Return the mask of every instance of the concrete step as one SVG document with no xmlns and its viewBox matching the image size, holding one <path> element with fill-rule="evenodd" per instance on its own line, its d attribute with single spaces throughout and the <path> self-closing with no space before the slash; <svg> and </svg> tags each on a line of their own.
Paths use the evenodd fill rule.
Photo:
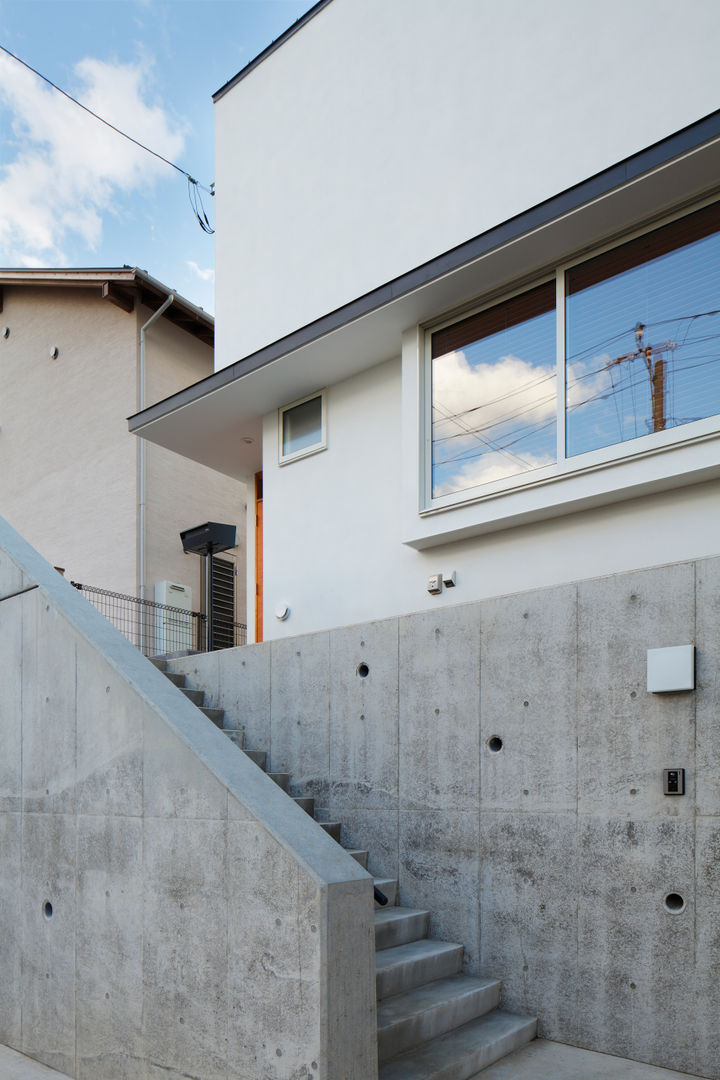
<svg viewBox="0 0 720 1080">
<path fill-rule="evenodd" d="M 148 658 L 153 665 L 161 671 L 165 672 L 167 669 L 167 661 L 163 659 L 151 657 Z"/>
<path fill-rule="evenodd" d="M 313 816 L 315 799 L 311 797 L 293 797 L 293 801 L 297 804 L 311 816 Z"/>
<path fill-rule="evenodd" d="M 244 744 L 244 732 L 241 730 L 230 729 L 223 727 L 223 733 L 237 746 L 241 749 L 244 749 L 243 742 Z"/>
<path fill-rule="evenodd" d="M 403 907 L 387 907 L 376 910 L 374 916 L 375 939 L 376 951 L 378 951 L 421 939 L 427 937 L 429 921 L 429 911 L 410 909 Z"/>
<path fill-rule="evenodd" d="M 180 673 L 176 673 L 165 670 L 164 673 L 169 680 L 177 687 L 182 688 L 185 686 L 186 676 Z"/>
<path fill-rule="evenodd" d="M 261 751 L 244 749 L 243 752 L 261 768 L 264 770 L 266 765 L 267 755 L 266 751 Z"/>
<path fill-rule="evenodd" d="M 397 894 L 398 884 L 397 879 L 374 878 L 374 885 L 387 897 L 389 906 L 394 906 L 397 901 Z"/>
<path fill-rule="evenodd" d="M 225 709 L 217 709 L 204 707 L 200 706 L 200 711 L 212 721 L 217 726 L 222 729 Z"/>
<path fill-rule="evenodd" d="M 204 701 L 205 695 L 204 691 L 196 689 L 193 689 L 182 686 L 180 688 L 182 693 L 196 706 L 201 707 Z"/>
<path fill-rule="evenodd" d="M 317 823 L 335 840 L 340 844 L 341 832 L 341 822 L 330 822 L 322 821 Z"/>
<path fill-rule="evenodd" d="M 360 865 L 367 869 L 368 856 L 369 854 L 367 849 L 346 849 L 347 853 L 353 857 Z"/>
<path fill-rule="evenodd" d="M 481 1017 L 393 1058 L 379 1068 L 379 1080 L 471 1080 L 478 1072 L 535 1039 L 537 1022 L 534 1018 L 512 1014 L 496 1009 Z"/>
<path fill-rule="evenodd" d="M 268 775 L 274 782 L 284 790 L 287 790 L 291 777 L 290 773 L 278 772 L 269 772 Z"/>
<path fill-rule="evenodd" d="M 377 1016 L 378 1030 L 378 1059 L 381 1063 L 409 1049 L 463 1025 L 496 1008 L 500 998 L 500 981 L 491 979 L 479 979 L 459 974 L 448 978 L 437 980 L 378 1002 Z"/>
<path fill-rule="evenodd" d="M 463 945 L 426 939 L 422 939 L 380 951 L 376 955 L 376 992 L 378 1000 L 404 992 L 432 981 L 456 975 L 462 970 Z"/>
</svg>

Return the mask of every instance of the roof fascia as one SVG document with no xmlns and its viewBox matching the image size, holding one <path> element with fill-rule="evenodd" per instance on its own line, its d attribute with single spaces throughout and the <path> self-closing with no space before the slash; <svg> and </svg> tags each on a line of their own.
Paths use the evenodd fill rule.
<svg viewBox="0 0 720 1080">
<path fill-rule="evenodd" d="M 164 400 L 129 418 L 129 431 L 138 431 L 146 425 L 230 384 L 291 353 L 471 263 L 492 251 L 541 227 L 720 137 L 720 109 L 624 160 L 390 281 L 235 362 Z"/>
<path fill-rule="evenodd" d="M 98 286 L 109 283 L 139 288 L 141 301 L 155 311 L 169 295 L 174 294 L 174 303 L 164 314 L 165 318 L 211 347 L 214 343 L 214 317 L 141 269 L 136 268 L 100 268 L 67 270 L 59 269 L 0 269 L 0 286 L 23 286 L 84 288 Z"/>
<path fill-rule="evenodd" d="M 215 92 L 212 97 L 213 103 L 217 103 L 224 95 L 246 77 L 267 58 L 276 51 L 333 0 L 318 0 L 318 2 L 253 59 L 233 77 Z"/>
</svg>

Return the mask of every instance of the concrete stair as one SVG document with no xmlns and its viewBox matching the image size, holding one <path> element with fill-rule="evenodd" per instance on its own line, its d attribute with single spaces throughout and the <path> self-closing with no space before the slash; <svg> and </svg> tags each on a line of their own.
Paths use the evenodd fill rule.
<svg viewBox="0 0 720 1080">
<path fill-rule="evenodd" d="M 501 987 L 499 980 L 472 977 L 462 973 L 463 945 L 427 939 L 430 912 L 397 906 L 397 880 L 376 877 L 375 886 L 387 899 L 387 906 L 378 906 L 376 891 L 375 932 L 379 1080 L 469 1080 L 486 1067 L 532 1040 L 536 1034 L 536 1019 L 504 1012 L 499 1007 Z M 224 710 L 204 707 L 204 692 L 185 686 L 185 675 L 168 672 L 166 662 L 158 658 L 150 661 L 168 676 L 177 688 L 228 736 L 232 742 L 266 772 L 268 763 L 267 752 L 246 749 L 242 730 L 226 726 Z M 339 844 L 342 836 L 342 823 L 319 820 L 318 824 Z M 291 778 L 289 773 L 267 771 L 271 779 L 286 792 Z M 314 798 L 300 796 L 292 799 L 311 816 L 315 816 Z M 348 853 L 367 869 L 368 851 L 348 848 Z"/>
</svg>

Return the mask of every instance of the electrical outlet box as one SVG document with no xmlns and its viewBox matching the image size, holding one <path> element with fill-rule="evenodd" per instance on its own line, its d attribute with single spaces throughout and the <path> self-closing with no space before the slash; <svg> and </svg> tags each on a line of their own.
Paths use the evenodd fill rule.
<svg viewBox="0 0 720 1080">
<path fill-rule="evenodd" d="M 685 770 L 681 768 L 675 769 L 665 769 L 663 772 L 663 793 L 666 795 L 685 795 Z"/>
<path fill-rule="evenodd" d="M 441 572 L 440 574 L 436 574 L 429 577 L 427 587 L 427 591 L 431 594 L 438 594 L 442 592 L 443 584 L 443 578 Z"/>
</svg>

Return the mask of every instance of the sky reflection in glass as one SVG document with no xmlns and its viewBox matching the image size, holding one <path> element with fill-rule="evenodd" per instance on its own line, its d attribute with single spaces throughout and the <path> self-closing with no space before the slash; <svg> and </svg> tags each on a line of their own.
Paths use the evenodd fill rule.
<svg viewBox="0 0 720 1080">
<path fill-rule="evenodd" d="M 433 445 L 432 484 L 434 498 L 540 468 L 556 461 L 556 434 L 557 388 L 555 358 L 555 312 L 553 308 L 436 357 L 432 360 L 433 414 Z M 503 305 L 492 311 L 502 312 Z"/>
<path fill-rule="evenodd" d="M 716 233 L 573 293 L 566 298 L 566 340 L 567 352 L 566 409 L 567 455 L 571 456 L 685 424 L 720 412 L 720 234 Z"/>
</svg>

